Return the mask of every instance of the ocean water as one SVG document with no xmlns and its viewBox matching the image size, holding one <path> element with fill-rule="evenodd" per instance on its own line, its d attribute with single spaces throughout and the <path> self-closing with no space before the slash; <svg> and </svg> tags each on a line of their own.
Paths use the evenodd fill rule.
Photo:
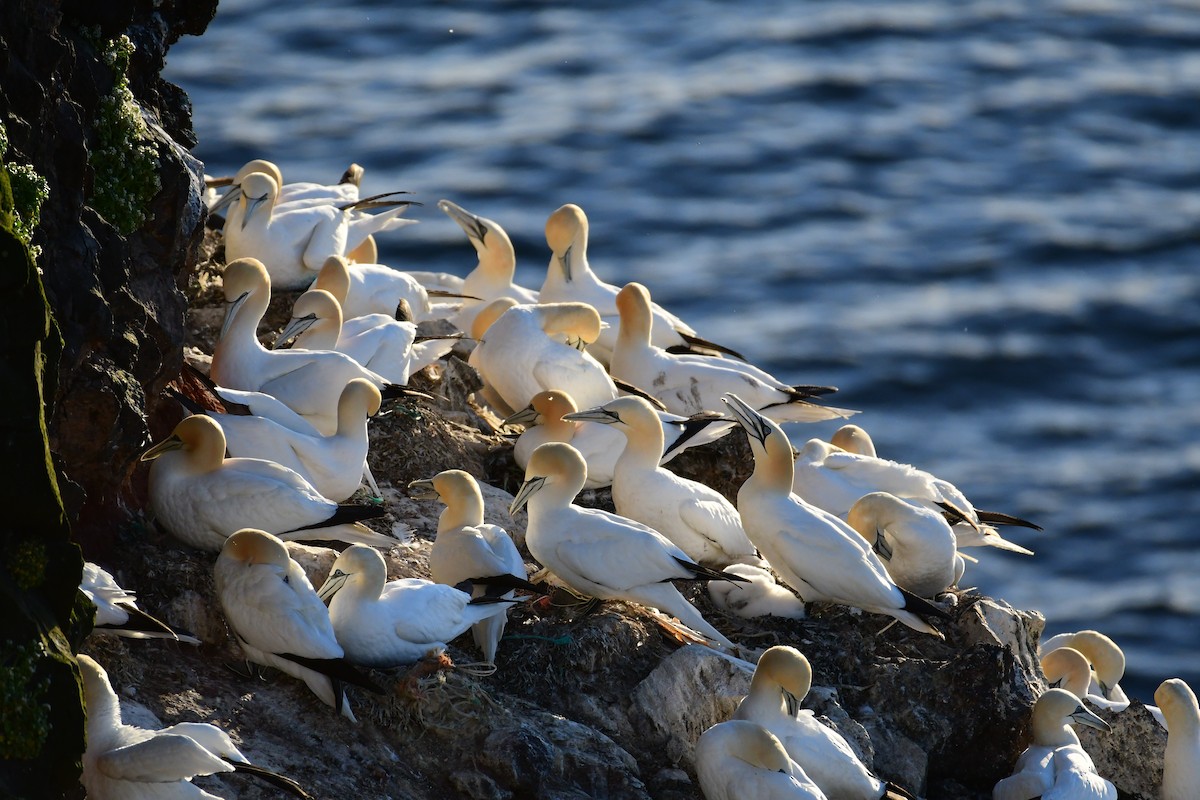
<svg viewBox="0 0 1200 800">
<path fill-rule="evenodd" d="M 380 237 L 381 259 L 395 267 L 467 273 L 476 256 L 459 229 L 434 206 L 443 197 L 503 224 L 515 243 L 520 283 L 540 287 L 549 255 L 542 230 L 547 215 L 564 202 L 578 203 L 590 216 L 590 264 L 611 283 L 638 280 L 709 339 L 727 343 L 787 381 L 838 385 L 836 404 L 856 409 L 883 456 L 920 466 L 959 485 L 976 505 L 1040 521 L 1046 532 L 1010 531 L 1009 537 L 1037 552 L 1032 558 L 979 548 L 963 583 L 1046 615 L 1048 633 L 1096 627 L 1116 639 L 1127 652 L 1126 691 L 1148 702 L 1160 680 L 1178 675 L 1200 689 L 1200 105 L 1200 2 L 1145 4 L 1136 0 L 841 2 L 598 2 L 579 7 L 532 2 L 470 2 L 422 7 L 386 2 L 223 0 L 208 33 L 173 46 L 165 74 L 193 98 L 199 157 L 210 174 L 230 174 L 251 157 L 269 157 L 289 180 L 336 181 L 351 160 L 365 166 L 364 192 L 410 189 L 425 206 L 410 213 L 422 223 Z M 793 441 L 831 434 L 837 425 L 789 426 Z"/>
</svg>

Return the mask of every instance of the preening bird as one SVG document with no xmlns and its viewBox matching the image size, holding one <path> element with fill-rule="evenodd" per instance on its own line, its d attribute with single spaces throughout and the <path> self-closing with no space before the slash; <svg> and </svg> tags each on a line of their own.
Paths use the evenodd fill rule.
<svg viewBox="0 0 1200 800">
<path fill-rule="evenodd" d="M 264 530 L 243 529 L 230 536 L 217 559 L 214 569 L 216 591 L 226 618 L 248 661 L 276 668 L 305 682 L 315 695 L 351 721 L 356 721 L 345 693 L 344 683 L 351 683 L 376 691 L 382 691 L 348 661 L 335 635 L 329 611 L 321 601 L 302 568 L 290 558 L 284 542 Z"/>
<path fill-rule="evenodd" d="M 588 343 L 594 341 L 600 330 L 600 319 L 595 310 L 586 304 L 570 302 L 535 305 L 514 305 L 503 311 L 479 338 L 470 360 L 485 381 L 512 411 L 525 408 L 537 393 L 547 390 L 561 389 L 569 392 L 583 408 L 598 405 L 617 397 L 617 388 L 603 366 L 583 350 Z M 479 316 L 486 322 L 490 307 L 508 305 L 502 298 L 481 311 Z"/>
<path fill-rule="evenodd" d="M 345 650 L 348 661 L 365 666 L 386 668 L 413 663 L 428 655 L 445 649 L 447 643 L 483 619 L 506 613 L 509 602 L 486 597 L 474 599 L 468 594 L 453 587 L 419 578 L 405 578 L 388 581 L 386 564 L 377 550 L 364 545 L 352 545 L 338 556 L 318 594 L 329 606 L 329 615 L 338 641 Z"/>
<path fill-rule="evenodd" d="M 798 764 L 790 758 L 777 737 L 761 725 L 743 720 L 730 720 L 712 726 L 702 734 L 696 744 L 695 759 L 698 780 L 706 800 L 823 800 L 827 797 Z"/>
<path fill-rule="evenodd" d="M 193 776 L 235 772 L 253 775 L 306 800 L 311 797 L 294 781 L 270 770 L 250 764 L 224 731 L 208 723 L 182 723 L 159 730 L 145 729 L 123 723 L 119 701 L 105 670 L 90 656 L 81 653 L 76 657 L 82 681 L 87 719 L 86 725 L 87 745 L 82 758 L 81 784 L 85 787 L 89 800 L 221 800 L 191 783 Z"/>
<path fill-rule="evenodd" d="M 885 492 L 872 492 L 859 499 L 851 508 L 846 519 L 847 523 L 864 538 L 878 556 L 897 585 L 923 598 L 932 598 L 958 583 L 965 569 L 965 561 L 957 550 L 957 541 L 953 531 L 942 515 L 927 508 L 910 503 Z"/>
<path fill-rule="evenodd" d="M 342 312 L 337 300 L 331 293 L 321 289 L 311 289 L 298 297 L 294 305 L 292 318 L 276 340 L 276 349 L 293 338 L 296 349 L 312 351 L 336 351 L 349 356 L 362 366 L 398 386 L 407 385 L 410 376 L 438 360 L 452 349 L 458 337 L 450 337 L 417 341 L 417 324 L 376 314 L 343 323 Z"/>
<path fill-rule="evenodd" d="M 537 590 L 528 580 L 528 572 L 523 559 L 508 533 L 501 527 L 484 522 L 484 501 L 477 482 L 469 473 L 461 470 L 446 470 L 430 479 L 414 481 L 409 484 L 410 496 L 422 499 L 438 499 L 446 505 L 440 516 L 435 540 L 429 556 L 430 575 L 434 581 L 466 591 L 475 599 L 489 597 L 511 600 L 515 597 L 514 587 Z M 472 631 L 474 641 L 483 653 L 485 661 L 495 664 L 495 654 L 507 621 L 507 614 L 498 613 L 473 624 Z"/>
<path fill-rule="evenodd" d="M 347 383 L 338 402 L 338 422 L 336 432 L 324 437 L 314 428 L 296 430 L 300 425 L 293 419 L 290 426 L 270 418 L 252 415 L 208 413 L 220 426 L 225 437 L 227 450 L 234 458 L 257 458 L 277 463 L 294 471 L 310 483 L 319 494 L 338 503 L 352 496 L 362 483 L 366 470 L 365 461 L 369 446 L 367 420 L 379 410 L 382 400 L 379 390 L 367 380 L 356 378 Z"/>
</svg>

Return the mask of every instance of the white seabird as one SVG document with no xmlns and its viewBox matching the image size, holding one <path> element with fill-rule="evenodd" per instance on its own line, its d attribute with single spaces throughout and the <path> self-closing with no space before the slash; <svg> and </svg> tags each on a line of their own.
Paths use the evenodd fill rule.
<svg viewBox="0 0 1200 800">
<path fill-rule="evenodd" d="M 364 378 L 380 389 L 387 398 L 407 391 L 361 365 L 345 354 L 331 351 L 285 350 L 267 350 L 257 338 L 257 328 L 269 303 L 271 287 L 270 279 L 262 263 L 254 259 L 242 259 L 228 264 L 223 275 L 224 292 L 228 306 L 220 337 L 214 350 L 210 376 L 219 386 L 237 390 L 262 392 L 271 395 L 304 417 L 325 436 L 337 430 L 337 407 L 344 387 L 353 378 Z"/>
<path fill-rule="evenodd" d="M 546 390 L 562 389 L 568 391 L 582 408 L 598 405 L 617 397 L 617 388 L 603 366 L 584 350 L 587 344 L 595 340 L 601 329 L 600 317 L 594 309 L 583 303 L 568 302 L 536 305 L 515 305 L 508 308 L 487 327 L 469 360 L 479 371 L 483 379 L 513 411 L 525 408 L 537 393 Z M 486 320 L 487 308 L 478 316 Z M 490 305 L 506 303 L 501 299 Z"/>
<path fill-rule="evenodd" d="M 1165 681 L 1157 688 L 1154 698 L 1165 718 L 1169 732 L 1164 758 L 1164 768 L 1162 782 L 1162 800 L 1194 800 L 1200 783 L 1200 707 L 1195 694 L 1187 683 L 1176 677 Z"/>
<path fill-rule="evenodd" d="M 681 477 L 660 466 L 664 445 L 662 424 L 654 408 L 644 398 L 631 396 L 617 398 L 597 407 L 567 414 L 564 419 L 611 425 L 628 439 L 615 465 L 612 486 L 612 498 L 618 514 L 646 525 L 670 539 L 692 559 L 703 565 L 721 567 L 738 562 L 757 561 L 757 555 L 743 528 L 737 509 L 719 492 L 698 482 Z"/>
<path fill-rule="evenodd" d="M 393 319 L 401 318 L 398 309 L 406 304 L 415 322 L 437 318 L 428 290 L 409 273 L 376 263 L 350 263 L 344 256 L 330 256 L 322 266 L 310 288 L 326 290 L 337 299 L 343 315 L 343 326 L 359 318 L 380 315 Z"/>
<path fill-rule="evenodd" d="M 429 570 L 433 581 L 469 592 L 473 598 L 489 597 L 511 600 L 515 597 L 514 585 L 532 589 L 524 561 L 508 533 L 497 525 L 484 523 L 484 501 L 477 482 L 469 473 L 461 470 L 446 470 L 430 479 L 413 481 L 409 485 L 410 495 L 419 499 L 438 499 L 447 506 L 440 515 L 435 540 L 429 555 Z M 473 638 L 488 663 L 495 664 L 495 654 L 507 621 L 507 613 L 497 613 L 472 625 Z"/>
<path fill-rule="evenodd" d="M 236 458 L 257 458 L 277 463 L 296 472 L 313 486 L 320 495 L 338 503 L 351 497 L 362 483 L 369 444 L 367 419 L 379 411 L 382 400 L 379 390 L 366 379 L 356 378 L 346 384 L 338 403 L 337 430 L 327 437 L 310 426 L 307 431 L 295 429 L 305 422 L 302 417 L 288 425 L 271 418 L 253 415 L 208 413 L 222 428 L 229 454 Z"/>
<path fill-rule="evenodd" d="M 246 458 L 225 458 L 226 446 L 224 434 L 216 421 L 205 415 L 194 415 L 181 420 L 170 437 L 146 451 L 140 460 L 153 462 L 149 476 L 149 506 L 157 521 L 178 539 L 194 547 L 215 552 L 221 550 L 230 535 L 241 528 L 256 527 L 292 541 L 313 540 L 334 540 L 389 545 L 395 540 L 362 526 L 361 520 L 382 516 L 385 510 L 374 506 L 340 505 L 324 497 L 297 473 L 272 461 Z"/>
<path fill-rule="evenodd" d="M 848 451 L 816 437 L 807 441 L 794 460 L 793 491 L 807 502 L 837 516 L 844 516 L 859 498 L 872 492 L 886 492 L 901 498 L 915 501 L 927 507 L 941 511 L 951 510 L 956 519 L 960 517 L 966 522 L 953 527 L 958 548 L 973 546 L 990 546 L 1031 556 L 1033 552 L 1003 538 L 995 528 L 981 520 L 978 513 L 960 490 L 952 484 L 910 465 Z"/>
<path fill-rule="evenodd" d="M 1040 658 L 1040 665 L 1049 688 L 1060 688 L 1070 692 L 1082 700 L 1088 697 L 1088 691 L 1092 676 L 1091 667 L 1086 657 L 1079 651 L 1071 647 L 1063 646 L 1046 651 Z"/>
<path fill-rule="evenodd" d="M 310 284 L 329 255 L 344 255 L 357 247 L 370 235 L 412 224 L 416 221 L 399 217 L 407 209 L 408 201 L 389 201 L 390 210 L 376 214 L 354 213 L 360 210 L 380 205 L 371 198 L 341 205 L 328 204 L 277 206 L 279 188 L 274 176 L 259 172 L 248 175 L 241 181 L 240 220 L 229 219 L 224 229 L 227 258 L 231 261 L 241 258 L 251 257 L 262 261 L 269 271 L 276 286 L 281 289 L 303 289 Z"/>
<path fill-rule="evenodd" d="M 302 568 L 289 555 L 282 540 L 264 531 L 244 528 L 229 537 L 216 561 L 214 572 L 216 591 L 226 618 L 248 661 L 276 668 L 305 682 L 315 695 L 351 721 L 356 721 L 345 693 L 343 681 L 380 691 L 376 686 L 349 663 L 335 635 L 329 611 L 321 601 Z"/>
<path fill-rule="evenodd" d="M 609 364 L 615 346 L 618 311 L 616 303 L 617 287 L 602 281 L 591 269 L 587 259 L 588 221 L 582 209 L 575 204 L 566 204 L 551 214 L 545 226 L 546 241 L 552 252 L 546 276 L 540 291 L 540 303 L 577 301 L 592 305 L 609 325 L 588 348 L 601 363 Z M 653 319 L 652 342 L 660 348 L 676 347 L 699 348 L 707 352 L 722 352 L 741 358 L 735 351 L 699 338 L 693 329 L 676 316 L 656 304 L 651 306 Z"/>
<path fill-rule="evenodd" d="M 957 541 L 951 527 L 942 515 L 927 508 L 912 504 L 885 492 L 873 492 L 862 497 L 851 507 L 846 520 L 868 543 L 881 560 L 897 585 L 923 598 L 932 598 L 958 583 L 964 571 L 965 562 L 957 550 Z"/>
<path fill-rule="evenodd" d="M 875 445 L 867 431 L 857 425 L 847 424 L 831 435 L 828 445 L 809 443 L 814 449 L 807 455 L 802 452 L 797 461 L 796 491 L 800 494 L 801 482 L 809 479 L 801 475 L 802 462 L 811 458 L 819 462 L 824 458 L 829 468 L 855 471 L 862 480 L 877 470 L 876 480 L 883 482 L 876 489 L 920 502 L 932 508 L 941 509 L 955 528 L 960 547 L 990 545 L 1005 549 L 1019 548 L 1000 537 L 991 525 L 1013 525 L 1040 531 L 1040 526 L 1028 521 L 1005 513 L 976 509 L 956 486 L 909 465 L 878 458 Z M 867 458 L 860 462 L 850 459 L 828 459 L 828 454 L 840 450 Z M 821 480 L 812 479 L 815 483 L 814 492 L 826 488 L 838 496 L 837 490 L 822 486 Z M 1028 554 L 1023 547 L 1012 551 Z M 846 503 L 844 495 L 836 504 Z M 849 492 L 856 491 L 858 487 L 851 487 Z M 855 476 L 847 475 L 849 481 Z"/>
<path fill-rule="evenodd" d="M 775 572 L 806 602 L 820 601 L 839 603 L 891 616 L 917 631 L 941 636 L 920 614 L 946 616 L 943 610 L 897 586 L 861 535 L 837 517 L 807 503 L 792 493 L 792 449 L 781 428 L 732 394 L 725 395 L 726 403 L 747 435 L 755 460 L 754 471 L 738 492 L 737 504 L 746 534 Z"/>
<path fill-rule="evenodd" d="M 201 641 L 194 636 L 179 634 L 166 624 L 137 607 L 135 594 L 121 587 L 111 574 L 95 563 L 85 561 L 82 579 L 79 589 L 96 607 L 93 630 L 97 632 L 105 632 L 129 638 L 164 638 L 198 645 Z"/>
<path fill-rule="evenodd" d="M 720 397 L 727 392 L 736 393 L 757 410 L 778 422 L 808 422 L 847 417 L 857 412 L 814 404 L 808 400 L 817 394 L 832 391 L 829 387 L 791 387 L 744 361 L 703 355 L 671 353 L 654 344 L 651 338 L 650 296 L 645 287 L 637 283 L 629 283 L 616 296 L 616 306 L 619 311 L 619 329 L 610 363 L 612 376 L 635 386 L 661 401 L 668 411 L 683 415 L 722 411 Z"/>
<path fill-rule="evenodd" d="M 827 797 L 796 762 L 790 758 L 777 737 L 760 725 L 742 720 L 731 720 L 713 725 L 702 734 L 696 744 L 695 757 L 697 777 L 706 800 L 823 800 Z"/>
<path fill-rule="evenodd" d="M 586 463 L 577 450 L 565 443 L 546 443 L 533 452 L 526 470 L 524 482 L 510 506 L 510 515 L 529 504 L 526 545 L 535 559 L 574 590 L 590 597 L 631 601 L 649 606 L 678 618 L 683 624 L 722 646 L 733 647 L 732 643 L 703 618 L 697 610 L 681 596 L 670 580 L 743 579 L 698 565 L 660 532 L 621 516 L 596 509 L 583 508 L 571 503 L 586 481 Z"/>
<path fill-rule="evenodd" d="M 1039 653 L 1048 654 L 1058 648 L 1071 647 L 1085 657 L 1091 668 L 1091 675 L 1086 694 L 1080 696 L 1095 707 L 1117 712 L 1125 711 L 1130 706 L 1130 700 L 1119 683 L 1125 672 L 1126 662 L 1124 653 L 1114 640 L 1104 634 L 1094 630 L 1086 630 L 1078 632 L 1060 633 L 1039 643 Z M 1166 729 L 1167 724 L 1159 708 L 1152 705 L 1145 705 L 1146 710 Z"/>
<path fill-rule="evenodd" d="M 445 649 L 447 643 L 484 618 L 507 613 L 508 602 L 485 598 L 483 602 L 473 600 L 469 594 L 453 587 L 420 578 L 404 578 L 388 581 L 386 562 L 376 549 L 363 545 L 352 545 L 338 556 L 318 594 L 329 606 L 329 615 L 338 641 L 345 650 L 347 659 L 363 666 L 386 668 L 413 663 L 428 655 Z"/>
<path fill-rule="evenodd" d="M 881 798 L 912 798 L 909 793 L 878 778 L 869 771 L 843 737 L 836 731 L 818 722 L 812 711 L 799 708 L 812 686 L 812 667 L 801 652 L 791 646 L 773 646 L 760 655 L 749 692 L 739 703 L 732 719 L 751 721 L 761 725 L 777 737 L 790 757 L 800 765 L 815 784 L 829 797 L 847 800 L 877 800 Z"/>
<path fill-rule="evenodd" d="M 707 588 L 710 598 L 717 607 L 729 613 L 748 619 L 765 616 L 795 619 L 803 619 L 807 616 L 804 604 L 791 590 L 777 582 L 769 569 L 755 565 L 738 563 L 725 567 L 723 571 L 746 578 L 747 583 L 736 583 L 725 581 L 709 581 Z"/>
<path fill-rule="evenodd" d="M 182 723 L 156 731 L 122 723 L 119 700 L 105 671 L 91 656 L 80 654 L 76 657 L 83 684 L 87 745 L 82 757 L 81 784 L 85 787 L 89 800 L 221 800 L 191 783 L 194 776 L 228 772 L 241 772 L 261 778 L 302 798 L 310 797 L 295 781 L 270 770 L 250 764 L 224 731 L 208 723 Z"/>
<path fill-rule="evenodd" d="M 1076 696 L 1062 689 L 1052 688 L 1040 696 L 1034 704 L 1032 714 L 1033 742 L 1017 760 L 1013 775 L 998 782 L 993 789 L 993 800 L 1026 800 L 1041 796 L 1073 800 L 1115 800 L 1118 794 L 1112 784 L 1095 774 L 1095 767 L 1069 724 L 1075 722 L 1106 731 L 1110 729 L 1106 722 L 1085 708 Z M 1060 794 L 1051 794 L 1057 788 Z"/>
<path fill-rule="evenodd" d="M 859 426 L 854 424 L 846 424 L 839 428 L 830 438 L 830 443 L 848 452 L 873 457 L 877 455 L 873 441 L 867 432 Z"/>
<path fill-rule="evenodd" d="M 230 204 L 240 196 L 242 179 L 255 172 L 268 174 L 275 179 L 279 188 L 278 203 L 332 204 L 337 205 L 360 201 L 359 187 L 364 169 L 356 164 L 351 164 L 338 184 L 321 184 L 313 182 L 284 182 L 280 168 L 273 162 L 263 159 L 254 159 L 241 166 L 232 178 L 216 179 L 230 186 L 229 191 L 221 197 L 215 207 L 210 207 L 210 213 Z"/>
<path fill-rule="evenodd" d="M 292 339 L 296 349 L 311 351 L 329 350 L 344 353 L 366 368 L 396 385 L 407 385 L 410 376 L 449 353 L 456 342 L 456 338 L 443 338 L 417 342 L 417 324 L 380 315 L 369 315 L 344 323 L 341 309 L 334 295 L 322 289 L 311 289 L 298 297 L 293 307 L 293 316 L 276 341 L 276 348 Z"/>
<path fill-rule="evenodd" d="M 438 201 L 438 208 L 448 215 L 464 232 L 477 253 L 478 263 L 463 281 L 461 293 L 472 297 L 465 300 L 460 310 L 451 320 L 461 331 L 469 331 L 476 315 L 485 306 L 496 299 L 507 297 L 519 304 L 538 304 L 539 293 L 513 283 L 516 263 L 514 248 L 508 235 L 498 223 L 476 215 L 445 199 Z"/>
<path fill-rule="evenodd" d="M 581 452 L 587 463 L 588 478 L 584 488 L 592 489 L 611 485 L 617 461 L 625 447 L 626 436 L 610 426 L 577 419 L 563 419 L 566 415 L 580 410 L 571 395 L 564 391 L 544 391 L 534 396 L 529 406 L 505 419 L 503 425 L 520 424 L 527 426 L 515 443 L 513 455 L 517 465 L 524 469 L 533 450 L 541 444 L 552 441 L 569 443 Z M 687 417 L 656 409 L 664 439 L 664 451 L 658 462 L 663 465 L 688 448 L 716 441 L 736 427 L 736 423 L 714 414 Z"/>
</svg>

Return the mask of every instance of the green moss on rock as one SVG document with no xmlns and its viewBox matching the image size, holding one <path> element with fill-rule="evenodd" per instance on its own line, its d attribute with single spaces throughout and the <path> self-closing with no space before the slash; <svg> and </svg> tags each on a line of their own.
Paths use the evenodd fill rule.
<svg viewBox="0 0 1200 800">
<path fill-rule="evenodd" d="M 158 170 L 158 155 L 139 106 L 130 89 L 127 72 L 134 46 L 127 36 L 122 35 L 108 42 L 101 51 L 102 58 L 112 71 L 114 82 L 112 91 L 100 101 L 98 117 L 95 124 L 97 141 L 89 156 L 89 164 L 95 174 L 88 203 L 126 236 L 136 230 L 145 222 L 148 208 L 161 186 Z"/>
</svg>

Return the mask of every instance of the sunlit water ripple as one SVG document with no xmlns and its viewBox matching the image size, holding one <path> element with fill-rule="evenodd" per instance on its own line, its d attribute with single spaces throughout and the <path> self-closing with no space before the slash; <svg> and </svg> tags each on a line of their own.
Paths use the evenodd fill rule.
<svg viewBox="0 0 1200 800">
<path fill-rule="evenodd" d="M 251 157 L 270 157 L 293 179 L 334 181 L 352 159 L 367 167 L 366 192 L 408 188 L 425 202 L 416 225 L 381 240 L 383 260 L 395 266 L 466 273 L 475 258 L 460 230 L 433 207 L 442 196 L 505 225 L 517 246 L 520 282 L 538 287 L 549 256 L 541 231 L 547 214 L 563 202 L 579 203 L 592 219 L 591 263 L 609 281 L 639 280 L 707 337 L 733 345 L 782 378 L 841 386 L 836 402 L 856 409 L 884 455 L 921 466 L 960 485 L 977 505 L 1037 519 L 1047 532 L 1010 535 L 1038 552 L 1034 559 L 978 550 L 965 583 L 1046 615 L 1050 633 L 1091 626 L 1107 631 L 1127 649 L 1130 693 L 1148 701 L 1159 681 L 1175 674 L 1200 687 L 1200 538 L 1193 531 L 1200 507 L 1200 194 L 1200 4 L 1149 7 L 1134 0 L 1045 2 L 765 3 L 748 6 L 691 0 L 653 4 L 605 2 L 574 9 L 524 2 L 405 8 L 389 2 L 325 3 L 225 0 L 205 36 L 181 40 L 170 52 L 167 76 L 191 94 L 201 157 L 210 173 L 229 174 Z M 794 440 L 832 433 L 833 424 L 791 428 Z"/>
</svg>

